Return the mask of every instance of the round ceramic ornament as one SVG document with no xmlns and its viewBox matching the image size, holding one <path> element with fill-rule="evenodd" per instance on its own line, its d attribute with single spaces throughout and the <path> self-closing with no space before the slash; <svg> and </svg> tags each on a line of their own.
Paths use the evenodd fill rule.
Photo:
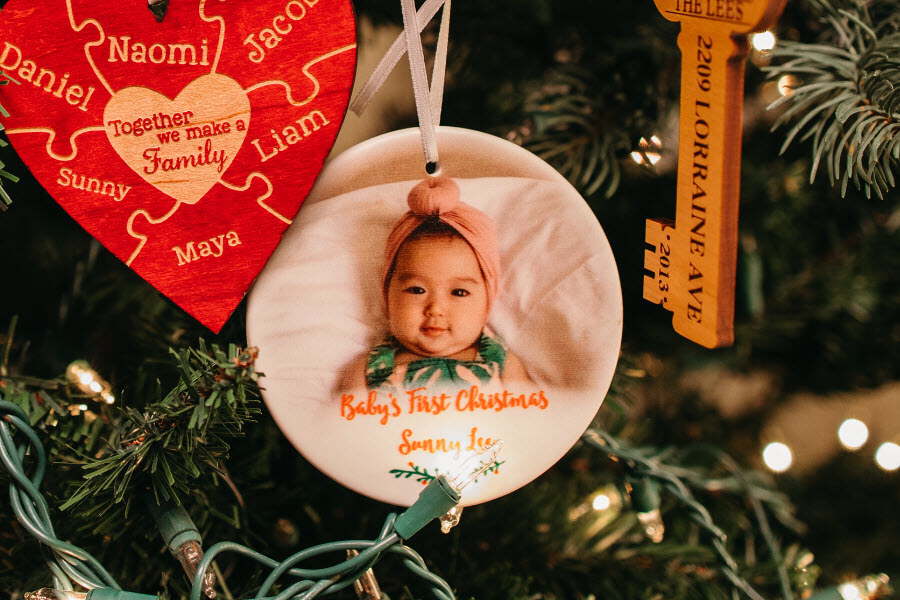
<svg viewBox="0 0 900 600">
<path fill-rule="evenodd" d="M 355 20 L 350 0 L 257 0 L 253 2 L 190 0 L 172 1 L 159 23 L 144 0 L 99 3 L 82 0 L 11 0 L 4 5 L 0 29 L 0 70 L 18 85 L 3 85 L 1 102 L 8 112 L 3 124 L 13 146 L 39 182 L 81 226 L 142 277 L 209 328 L 218 331 L 244 295 L 305 198 L 330 151 L 343 120 L 355 74 Z"/>
<path fill-rule="evenodd" d="M 258 369 L 265 374 L 262 396 L 280 428 L 305 458 L 338 482 L 369 497 L 397 505 L 412 505 L 424 485 L 440 473 L 449 474 L 497 440 L 503 440 L 500 454 L 463 494 L 462 505 L 478 504 L 514 491 L 546 471 L 573 446 L 592 420 L 608 389 L 619 354 L 622 326 L 621 291 L 615 261 L 602 229 L 578 192 L 553 168 L 519 146 L 488 134 L 440 126 L 436 131 L 442 177 L 426 177 L 418 128 L 385 134 L 352 148 L 326 164 L 307 201 L 249 293 L 247 325 L 249 343 L 259 348 Z M 454 196 L 449 200 L 429 196 L 435 187 Z"/>
</svg>

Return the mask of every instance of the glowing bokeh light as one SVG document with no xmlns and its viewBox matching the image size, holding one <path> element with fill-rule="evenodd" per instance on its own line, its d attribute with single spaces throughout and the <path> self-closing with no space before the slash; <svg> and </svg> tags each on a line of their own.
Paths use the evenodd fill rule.
<svg viewBox="0 0 900 600">
<path fill-rule="evenodd" d="M 632 151 L 631 156 L 632 160 L 637 164 L 644 164 L 645 160 L 652 165 L 656 165 L 661 159 L 661 155 L 658 151 L 661 146 L 661 141 L 657 135 L 652 135 L 649 142 L 643 136 L 639 141 L 639 148 L 644 152 L 638 151 Z"/>
<path fill-rule="evenodd" d="M 789 96 L 794 93 L 794 89 L 800 85 L 799 79 L 793 75 L 787 74 L 779 78 L 777 85 L 779 93 L 783 96 Z"/>
<path fill-rule="evenodd" d="M 844 421 L 840 426 L 838 430 L 838 437 L 842 445 L 849 450 L 855 450 L 860 448 L 867 442 L 869 435 L 868 428 L 865 423 L 855 418 L 851 418 Z"/>
<path fill-rule="evenodd" d="M 779 442 L 774 442 L 767 445 L 764 449 L 762 455 L 763 460 L 767 467 L 771 470 L 779 473 L 787 471 L 790 467 L 793 460 L 793 456 L 790 449 L 786 444 Z"/>
<path fill-rule="evenodd" d="M 592 505 L 595 510 L 603 510 L 607 509 L 611 506 L 612 502 L 610 498 L 605 494 L 598 494 L 594 499 Z"/>
<path fill-rule="evenodd" d="M 882 469 L 886 471 L 894 471 L 900 468 L 900 445 L 893 442 L 885 442 L 879 446 L 876 452 L 875 457 L 876 464 Z"/>
<path fill-rule="evenodd" d="M 838 591 L 843 600 L 862 600 L 862 596 L 860 590 L 857 586 L 850 583 L 846 583 L 838 586 Z"/>
<path fill-rule="evenodd" d="M 776 36 L 770 31 L 766 31 L 764 32 L 758 33 L 751 36 L 751 43 L 754 48 L 759 51 L 768 51 L 774 49 L 776 42 Z"/>
</svg>

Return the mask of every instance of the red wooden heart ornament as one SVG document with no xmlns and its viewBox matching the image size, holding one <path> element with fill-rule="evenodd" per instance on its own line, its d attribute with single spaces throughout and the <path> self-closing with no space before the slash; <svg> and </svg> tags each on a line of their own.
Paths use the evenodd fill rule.
<svg viewBox="0 0 900 600">
<path fill-rule="evenodd" d="M 164 21 L 157 23 L 145 0 L 99 3 L 82 0 L 10 0 L 3 9 L 0 24 L 0 69 L 20 85 L 3 86 L 0 101 L 11 115 L 3 121 L 10 141 L 39 182 L 79 224 L 147 281 L 214 332 L 219 331 L 269 257 L 312 186 L 340 129 L 354 80 L 356 59 L 355 24 L 351 0 L 171 0 Z"/>
</svg>

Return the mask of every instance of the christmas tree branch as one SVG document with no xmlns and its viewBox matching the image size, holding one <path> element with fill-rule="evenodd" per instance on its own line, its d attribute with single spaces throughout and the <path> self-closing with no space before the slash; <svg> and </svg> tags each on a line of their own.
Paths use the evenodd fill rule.
<svg viewBox="0 0 900 600">
<path fill-rule="evenodd" d="M 571 65 L 562 65 L 550 73 L 543 85 L 529 96 L 524 107 L 525 123 L 510 133 L 511 138 L 553 165 L 586 197 L 599 193 L 609 199 L 618 188 L 621 178 L 620 158 L 630 150 L 629 123 L 613 125 L 608 121 L 612 112 L 626 119 L 631 117 L 626 111 L 607 106 L 604 94 L 598 92 L 599 84 L 588 70 Z"/>
<path fill-rule="evenodd" d="M 604 452 L 623 463 L 630 477 L 637 480 L 646 479 L 659 483 L 689 511 L 692 521 L 707 534 L 709 545 L 721 564 L 721 572 L 734 588 L 753 600 L 764 599 L 739 572 L 739 565 L 726 547 L 727 536 L 723 530 L 715 524 L 707 508 L 694 497 L 689 489 L 688 484 L 712 490 L 722 490 L 708 477 L 703 477 L 696 473 L 690 477 L 685 476 L 689 469 L 670 465 L 665 459 L 677 459 L 664 449 L 633 447 L 624 440 L 616 438 L 599 430 L 589 429 L 582 438 L 587 444 Z M 773 505 L 776 516 L 790 511 L 791 507 L 784 496 L 772 493 L 762 481 L 739 468 L 733 459 L 717 448 L 705 445 L 693 446 L 678 454 L 700 451 L 707 454 L 731 474 L 728 488 L 737 483 L 736 491 L 745 496 L 752 509 L 759 530 L 768 548 L 775 567 L 783 599 L 792 600 L 793 596 L 783 554 L 771 529 L 764 505 Z"/>
<path fill-rule="evenodd" d="M 873 190 L 879 198 L 896 185 L 894 171 L 900 162 L 900 24 L 896 15 L 877 24 L 866 5 L 857 0 L 847 3 L 852 10 L 837 7 L 824 0 L 817 0 L 813 3 L 818 6 L 837 39 L 838 45 L 781 42 L 772 53 L 773 59 L 784 62 L 765 68 L 770 79 L 800 83 L 768 108 L 790 105 L 775 122 L 772 130 L 793 121 L 782 148 L 783 153 L 795 139 L 812 140 L 813 161 L 809 181 L 814 180 L 820 167 L 826 168 L 832 184 L 840 183 L 842 196 L 851 180 L 869 196 Z"/>
<path fill-rule="evenodd" d="M 0 210 L 5 210 L 12 202 L 10 197 L 0 181 Z M 19 178 L 6 170 L 4 161 L 0 161 L 0 178 L 4 178 L 13 182 L 18 182 Z M 10 82 L 18 84 L 20 83 L 4 71 L 0 69 L 0 77 L 6 78 L 0 81 L 0 85 L 6 85 Z M 0 115 L 6 117 L 10 116 L 4 107 L 0 103 Z M 0 147 L 5 147 L 9 144 L 4 140 L 0 139 Z M 0 131 L 3 131 L 3 125 L 0 123 Z"/>
<path fill-rule="evenodd" d="M 96 523 L 95 530 L 112 536 L 122 532 L 121 521 L 130 515 L 135 501 L 148 496 L 158 504 L 164 501 L 180 502 L 202 478 L 212 476 L 221 471 L 220 462 L 228 452 L 228 439 L 241 434 L 244 425 L 257 413 L 258 376 L 253 367 L 256 349 L 244 350 L 231 346 L 227 353 L 215 347 L 209 348 L 201 341 L 199 348 L 172 351 L 173 359 L 178 366 L 180 381 L 164 396 L 140 409 L 124 407 L 116 419 L 106 452 L 99 457 L 83 457 L 84 480 L 61 508 L 72 510 Z"/>
</svg>

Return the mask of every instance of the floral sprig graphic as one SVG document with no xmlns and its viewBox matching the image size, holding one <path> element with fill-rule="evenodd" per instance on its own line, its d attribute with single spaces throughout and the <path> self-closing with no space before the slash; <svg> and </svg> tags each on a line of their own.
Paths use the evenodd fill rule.
<svg viewBox="0 0 900 600">
<path fill-rule="evenodd" d="M 440 471 L 435 468 L 433 474 L 426 468 L 417 466 L 414 462 L 408 462 L 408 468 L 391 469 L 389 473 L 397 479 L 403 478 L 406 479 L 414 478 L 419 483 L 426 485 L 440 475 Z M 507 461 L 496 461 L 485 470 L 485 474 L 490 473 L 499 474 L 499 467 Z"/>
<path fill-rule="evenodd" d="M 413 462 L 409 462 L 408 465 L 411 469 L 392 469 L 388 472 L 398 479 L 403 478 L 408 479 L 415 478 L 417 482 L 425 485 L 436 478 L 440 473 L 435 469 L 435 474 L 431 474 L 427 469 L 416 466 Z"/>
</svg>

